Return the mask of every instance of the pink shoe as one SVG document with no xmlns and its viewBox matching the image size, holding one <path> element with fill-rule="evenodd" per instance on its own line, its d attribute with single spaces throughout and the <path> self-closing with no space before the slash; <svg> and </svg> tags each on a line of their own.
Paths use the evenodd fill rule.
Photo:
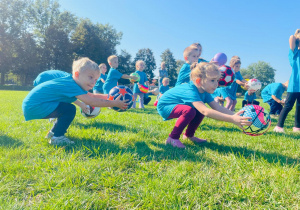
<svg viewBox="0 0 300 210">
<path fill-rule="evenodd" d="M 293 128 L 293 132 L 300 132 L 300 128 L 294 127 Z"/>
<path fill-rule="evenodd" d="M 201 139 L 194 136 L 192 137 L 187 137 L 184 133 L 183 135 L 183 139 L 188 139 L 195 143 L 202 144 L 200 143 L 205 143 L 208 141 L 205 139 Z"/>
<path fill-rule="evenodd" d="M 153 105 L 156 106 L 157 106 L 158 101 L 156 100 Z"/>
<path fill-rule="evenodd" d="M 276 127 L 272 130 L 275 132 L 280 133 L 285 133 L 284 129 L 278 126 L 274 126 Z"/>
<path fill-rule="evenodd" d="M 166 144 L 170 144 L 174 147 L 180 148 L 184 149 L 185 147 L 179 139 L 174 139 L 170 137 L 168 137 L 167 141 L 166 139 Z"/>
</svg>

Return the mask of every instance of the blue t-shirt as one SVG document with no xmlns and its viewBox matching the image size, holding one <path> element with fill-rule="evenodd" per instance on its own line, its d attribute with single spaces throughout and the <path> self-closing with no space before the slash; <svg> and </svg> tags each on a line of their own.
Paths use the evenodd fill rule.
<svg viewBox="0 0 300 210">
<path fill-rule="evenodd" d="M 95 90 L 99 92 L 103 93 L 103 84 L 104 84 L 101 80 L 102 78 L 105 82 L 107 78 L 107 75 L 103 74 L 101 74 L 96 83 L 94 87 L 93 86 L 93 90 Z"/>
<path fill-rule="evenodd" d="M 51 80 L 38 85 L 32 89 L 23 101 L 22 107 L 24 115 L 26 121 L 36 119 L 40 119 L 44 118 L 50 114 L 56 109 L 60 102 L 71 103 L 77 100 L 76 96 L 86 94 L 88 92 L 84 90 L 73 80 L 72 76 L 67 76 L 69 77 L 64 77 Z"/>
<path fill-rule="evenodd" d="M 198 61 L 198 63 L 205 62 L 209 63 L 208 62 L 208 61 L 202 58 L 199 58 Z"/>
<path fill-rule="evenodd" d="M 253 101 L 256 99 L 256 93 L 254 93 L 251 95 L 248 94 L 248 91 L 247 91 L 244 96 L 244 100 L 245 100 L 251 103 Z"/>
<path fill-rule="evenodd" d="M 64 77 L 70 76 L 71 74 L 64 71 L 58 70 L 46 70 L 48 71 L 41 72 L 36 78 L 33 82 L 33 85 L 36 86 L 44 82 L 54 79 Z"/>
<path fill-rule="evenodd" d="M 183 83 L 188 83 L 190 80 L 190 72 L 191 74 L 190 64 L 186 63 L 185 63 L 180 70 L 175 86 L 179 85 Z"/>
<path fill-rule="evenodd" d="M 276 96 L 277 98 L 281 100 L 282 94 L 284 93 L 285 89 L 285 87 L 280 83 L 274 83 L 267 85 L 261 92 L 261 97 L 263 98 L 263 102 L 268 102 L 271 98 L 272 100 L 272 95 Z"/>
<path fill-rule="evenodd" d="M 235 79 L 233 83 L 231 85 L 224 87 L 221 88 L 221 93 L 224 99 L 228 97 L 229 97 L 233 100 L 236 100 L 236 95 L 237 89 L 239 85 L 236 82 L 236 80 L 238 80 L 242 81 L 243 79 L 242 75 L 241 75 L 240 71 L 235 73 Z"/>
<path fill-rule="evenodd" d="M 104 94 L 108 94 L 111 89 L 116 86 L 117 86 L 118 81 L 122 76 L 123 74 L 121 73 L 117 70 L 113 68 L 110 68 L 110 69 L 104 84 L 103 87 Z"/>
<path fill-rule="evenodd" d="M 289 58 L 290 64 L 292 68 L 292 73 L 290 77 L 288 86 L 287 91 L 288 92 L 300 92 L 300 80 L 299 76 L 300 64 L 300 52 L 297 47 L 296 47 L 293 52 L 290 48 L 289 53 Z"/>
<path fill-rule="evenodd" d="M 168 118 L 175 106 L 181 104 L 190 106 L 194 108 L 195 107 L 191 104 L 194 102 L 201 101 L 204 103 L 209 103 L 213 101 L 213 99 L 210 94 L 206 92 L 200 94 L 197 88 L 191 80 L 189 83 L 185 83 L 181 85 L 176 86 L 166 92 L 162 96 L 159 100 L 157 106 L 158 113 L 162 116 L 164 120 L 168 120 Z"/>
<path fill-rule="evenodd" d="M 217 88 L 214 92 L 213 94 L 210 95 L 214 98 L 222 96 L 221 95 L 221 88 Z"/>
<path fill-rule="evenodd" d="M 138 83 L 141 85 L 145 85 L 145 82 L 149 80 L 148 79 L 146 73 L 142 72 L 137 70 L 137 71 L 134 72 L 138 74 L 139 74 L 140 78 L 140 81 L 139 82 L 134 84 L 133 89 L 133 93 L 141 93 L 140 89 L 139 91 Z"/>
<path fill-rule="evenodd" d="M 162 95 L 163 94 L 168 90 L 169 90 L 169 86 L 168 85 L 166 86 L 162 86 L 164 85 L 160 86 L 159 91 Z"/>
</svg>

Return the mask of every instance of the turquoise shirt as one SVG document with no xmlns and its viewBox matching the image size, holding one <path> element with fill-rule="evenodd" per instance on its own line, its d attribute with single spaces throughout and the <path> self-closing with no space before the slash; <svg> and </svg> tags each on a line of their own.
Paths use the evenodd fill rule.
<svg viewBox="0 0 300 210">
<path fill-rule="evenodd" d="M 241 75 L 240 71 L 235 73 L 235 79 L 233 83 L 231 85 L 224 87 L 221 88 L 221 93 L 224 99 L 228 97 L 229 97 L 233 100 L 236 100 L 236 95 L 237 89 L 239 85 L 236 82 L 236 80 L 238 80 L 242 81 L 243 79 L 242 75 Z"/>
<path fill-rule="evenodd" d="M 205 62 L 209 63 L 208 62 L 208 61 L 202 58 L 199 58 L 198 61 L 198 63 Z"/>
<path fill-rule="evenodd" d="M 256 93 L 254 93 L 251 95 L 248 94 L 248 91 L 247 91 L 244 96 L 244 100 L 245 100 L 249 102 L 251 102 L 255 100 L 256 98 Z"/>
<path fill-rule="evenodd" d="M 299 76 L 300 62 L 300 52 L 298 48 L 296 47 L 293 52 L 290 48 L 289 53 L 289 58 L 290 64 L 292 68 L 292 73 L 290 77 L 288 86 L 287 91 L 288 92 L 300 92 L 300 80 Z"/>
<path fill-rule="evenodd" d="M 281 100 L 282 94 L 284 93 L 285 89 L 285 87 L 280 83 L 274 83 L 267 85 L 261 92 L 261 97 L 263 98 L 263 102 L 268 102 L 271 98 L 272 100 L 272 95 L 276 96 L 277 98 Z"/>
<path fill-rule="evenodd" d="M 64 77 L 70 76 L 71 74 L 64 71 L 58 70 L 48 70 L 46 71 L 45 71 L 39 74 L 33 82 L 33 85 L 36 86 L 44 82 L 54 79 Z"/>
<path fill-rule="evenodd" d="M 87 91 L 83 90 L 73 79 L 71 75 L 67 77 L 64 77 L 51 80 L 38 85 L 32 89 L 23 101 L 22 107 L 24 115 L 26 121 L 36 119 L 40 119 L 44 118 L 53 112 L 58 106 L 60 102 L 71 103 L 77 100 L 76 96 L 80 95 L 87 94 Z"/>
<path fill-rule="evenodd" d="M 159 88 L 159 92 L 162 94 L 164 94 L 168 89 L 169 91 L 169 86 L 167 85 L 168 86 L 163 86 L 163 85 Z"/>
<path fill-rule="evenodd" d="M 180 70 L 175 86 L 179 85 L 183 83 L 188 83 L 190 80 L 190 72 L 191 74 L 190 64 L 186 63 L 185 63 Z"/>
<path fill-rule="evenodd" d="M 210 95 L 214 98 L 222 96 L 221 95 L 221 88 L 217 88 L 214 92 L 213 94 Z"/>
<path fill-rule="evenodd" d="M 103 87 L 104 83 L 100 80 L 103 79 L 105 82 L 107 78 L 107 75 L 103 74 L 101 74 L 96 83 L 94 87 L 93 86 L 93 90 L 95 90 L 99 92 L 103 93 Z"/>
<path fill-rule="evenodd" d="M 103 88 L 104 94 L 108 94 L 111 89 L 116 86 L 117 86 L 118 82 L 118 81 L 122 76 L 123 74 L 121 73 L 117 70 L 113 68 L 110 68 L 109 72 L 107 76 L 107 78 L 103 86 Z"/>
<path fill-rule="evenodd" d="M 149 80 L 148 79 L 146 73 L 139 71 L 135 71 L 135 73 L 139 74 L 140 78 L 140 81 L 138 83 L 142 85 L 145 85 L 145 82 Z M 142 93 L 139 89 L 138 85 L 136 82 L 133 87 L 133 93 Z"/>
<path fill-rule="evenodd" d="M 209 103 L 213 101 L 213 99 L 210 94 L 206 92 L 200 94 L 197 88 L 193 83 L 191 80 L 189 83 L 185 83 L 181 85 L 176 86 L 173 88 L 164 93 L 160 99 L 159 100 L 157 106 L 158 113 L 162 116 L 164 120 L 168 120 L 168 118 L 175 106 L 181 104 L 190 106 L 194 108 L 193 104 L 192 103 L 194 102 L 201 101 L 204 103 Z"/>
</svg>

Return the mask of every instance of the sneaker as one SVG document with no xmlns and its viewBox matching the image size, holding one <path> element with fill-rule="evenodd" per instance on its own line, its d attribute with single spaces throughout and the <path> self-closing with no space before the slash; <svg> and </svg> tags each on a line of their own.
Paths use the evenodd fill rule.
<svg viewBox="0 0 300 210">
<path fill-rule="evenodd" d="M 49 144 L 54 145 L 70 144 L 74 144 L 74 142 L 70 140 L 66 137 L 65 136 L 61 136 L 57 137 L 54 136 L 50 139 Z"/>
<path fill-rule="evenodd" d="M 166 145 L 169 144 L 170 144 L 174 147 L 180 148 L 184 149 L 185 147 L 179 139 L 174 139 L 170 137 L 168 137 L 168 139 L 166 141 Z"/>
<path fill-rule="evenodd" d="M 276 127 L 272 130 L 275 132 L 280 133 L 285 133 L 284 128 L 278 127 L 280 126 L 274 126 Z"/>
<path fill-rule="evenodd" d="M 300 128 L 294 127 L 293 128 L 293 132 L 300 132 Z"/>
<path fill-rule="evenodd" d="M 45 137 L 46 138 L 52 138 L 54 135 L 55 134 L 51 131 L 49 131 Z"/>
<path fill-rule="evenodd" d="M 278 118 L 278 115 L 272 114 L 270 114 L 270 116 L 273 120 L 274 119 Z"/>
<path fill-rule="evenodd" d="M 147 97 L 149 98 L 144 99 L 144 104 L 147 105 L 148 105 L 151 100 L 151 97 Z"/>
<path fill-rule="evenodd" d="M 183 135 L 183 139 L 188 139 L 195 143 L 199 144 L 204 143 L 208 142 L 207 141 L 206 139 L 201 139 L 194 136 L 192 137 L 187 137 L 184 133 Z"/>
<path fill-rule="evenodd" d="M 54 123 L 55 124 L 57 120 L 56 118 L 49 118 L 49 122 L 52 123 Z"/>
<path fill-rule="evenodd" d="M 153 105 L 156 106 L 157 106 L 158 101 L 156 100 Z"/>
</svg>

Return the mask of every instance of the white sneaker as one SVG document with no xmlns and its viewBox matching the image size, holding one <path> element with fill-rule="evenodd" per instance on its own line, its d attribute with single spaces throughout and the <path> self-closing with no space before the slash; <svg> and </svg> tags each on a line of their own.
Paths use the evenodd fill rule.
<svg viewBox="0 0 300 210">
<path fill-rule="evenodd" d="M 278 127 L 280 126 L 274 126 L 276 127 L 272 130 L 275 132 L 280 133 L 285 133 L 284 128 Z"/>
<path fill-rule="evenodd" d="M 70 144 L 74 144 L 74 142 L 70 140 L 66 137 L 65 136 L 61 136 L 57 137 L 54 136 L 50 139 L 49 144 L 54 145 Z"/>
<path fill-rule="evenodd" d="M 49 118 L 49 122 L 52 123 L 54 123 L 55 124 L 57 120 L 57 118 Z"/>
<path fill-rule="evenodd" d="M 45 137 L 46 138 L 52 138 L 54 135 L 55 134 L 51 131 L 49 131 Z"/>
</svg>

